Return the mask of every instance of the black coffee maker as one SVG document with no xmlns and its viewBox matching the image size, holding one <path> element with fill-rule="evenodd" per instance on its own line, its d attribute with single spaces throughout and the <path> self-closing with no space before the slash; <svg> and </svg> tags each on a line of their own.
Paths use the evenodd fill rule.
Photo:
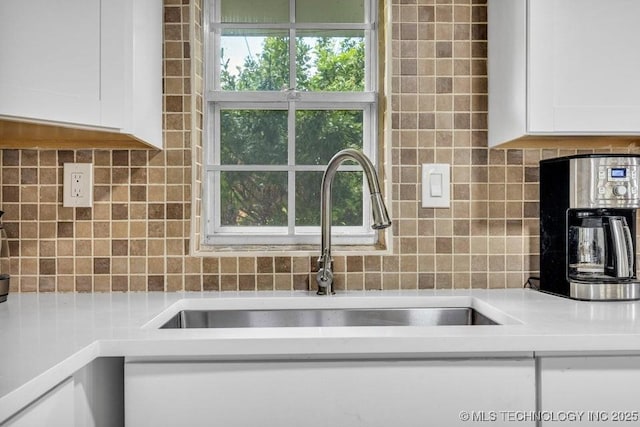
<svg viewBox="0 0 640 427">
<path fill-rule="evenodd" d="M 636 276 L 636 211 L 640 206 L 638 179 L 640 175 L 640 155 L 593 154 L 571 156 L 540 161 L 540 290 L 580 300 L 631 300 L 640 299 L 640 283 Z"/>
</svg>

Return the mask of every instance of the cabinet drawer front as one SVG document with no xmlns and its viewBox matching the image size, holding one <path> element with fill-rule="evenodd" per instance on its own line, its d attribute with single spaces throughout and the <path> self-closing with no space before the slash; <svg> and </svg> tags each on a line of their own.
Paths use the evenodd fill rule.
<svg viewBox="0 0 640 427">
<path fill-rule="evenodd" d="M 595 426 L 625 424 L 630 425 L 638 425 L 640 418 L 640 405 L 637 400 L 640 393 L 640 356 L 611 356 L 609 357 L 549 357 L 540 359 L 540 409 L 546 413 L 553 414 L 570 411 L 578 415 L 582 414 L 581 418 L 573 420 L 559 420 L 543 422 L 542 426 L 560 425 L 565 426 Z"/>
<path fill-rule="evenodd" d="M 125 368 L 126 426 L 172 425 L 209 426 L 213 425 L 236 426 L 261 425 L 296 426 L 387 426 L 466 425 L 460 418 L 461 411 L 485 411 L 488 417 L 491 411 L 531 410 L 535 408 L 535 372 L 533 360 L 502 360 L 356 361 L 215 363 L 211 362 L 160 363 L 128 363 Z M 491 425 L 511 425 L 498 418 Z"/>
</svg>

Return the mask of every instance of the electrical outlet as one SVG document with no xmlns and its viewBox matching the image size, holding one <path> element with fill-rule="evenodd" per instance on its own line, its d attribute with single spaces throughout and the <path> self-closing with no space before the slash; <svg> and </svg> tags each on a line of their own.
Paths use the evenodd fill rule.
<svg viewBox="0 0 640 427">
<path fill-rule="evenodd" d="M 83 174 L 78 172 L 71 173 L 71 198 L 81 198 L 83 194 L 82 189 L 84 182 Z"/>
<path fill-rule="evenodd" d="M 63 207 L 92 207 L 93 201 L 93 184 L 92 163 L 65 163 L 63 169 Z"/>
</svg>

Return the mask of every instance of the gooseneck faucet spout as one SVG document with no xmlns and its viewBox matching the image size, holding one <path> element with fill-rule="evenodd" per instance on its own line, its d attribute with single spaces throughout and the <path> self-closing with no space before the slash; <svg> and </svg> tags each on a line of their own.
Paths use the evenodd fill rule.
<svg viewBox="0 0 640 427">
<path fill-rule="evenodd" d="M 363 168 L 367 181 L 371 197 L 371 203 L 373 220 L 372 229 L 383 229 L 390 226 L 391 222 L 381 194 L 378 176 L 369 158 L 360 151 L 355 149 L 344 149 L 336 154 L 329 162 L 322 178 L 321 197 L 321 254 L 318 260 L 319 269 L 316 278 L 318 286 L 317 295 L 330 295 L 334 293 L 333 286 L 333 278 L 331 250 L 332 198 L 331 188 L 334 177 L 341 163 L 347 160 L 354 160 Z"/>
</svg>

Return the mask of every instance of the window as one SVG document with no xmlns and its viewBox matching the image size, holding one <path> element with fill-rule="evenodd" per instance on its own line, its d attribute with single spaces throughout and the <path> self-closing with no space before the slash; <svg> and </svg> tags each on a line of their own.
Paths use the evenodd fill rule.
<svg viewBox="0 0 640 427">
<path fill-rule="evenodd" d="M 376 32 L 377 0 L 209 0 L 207 11 L 208 24 L 206 70 L 205 192 L 204 196 L 205 244 L 296 244 L 317 243 L 320 230 L 320 185 L 323 172 L 332 155 L 344 148 L 359 148 L 377 164 L 377 37 Z M 346 163 L 340 169 L 333 186 L 333 236 L 337 243 L 368 244 L 376 242 L 376 233 L 370 228 L 371 218 L 366 183 L 359 165 Z"/>
</svg>

